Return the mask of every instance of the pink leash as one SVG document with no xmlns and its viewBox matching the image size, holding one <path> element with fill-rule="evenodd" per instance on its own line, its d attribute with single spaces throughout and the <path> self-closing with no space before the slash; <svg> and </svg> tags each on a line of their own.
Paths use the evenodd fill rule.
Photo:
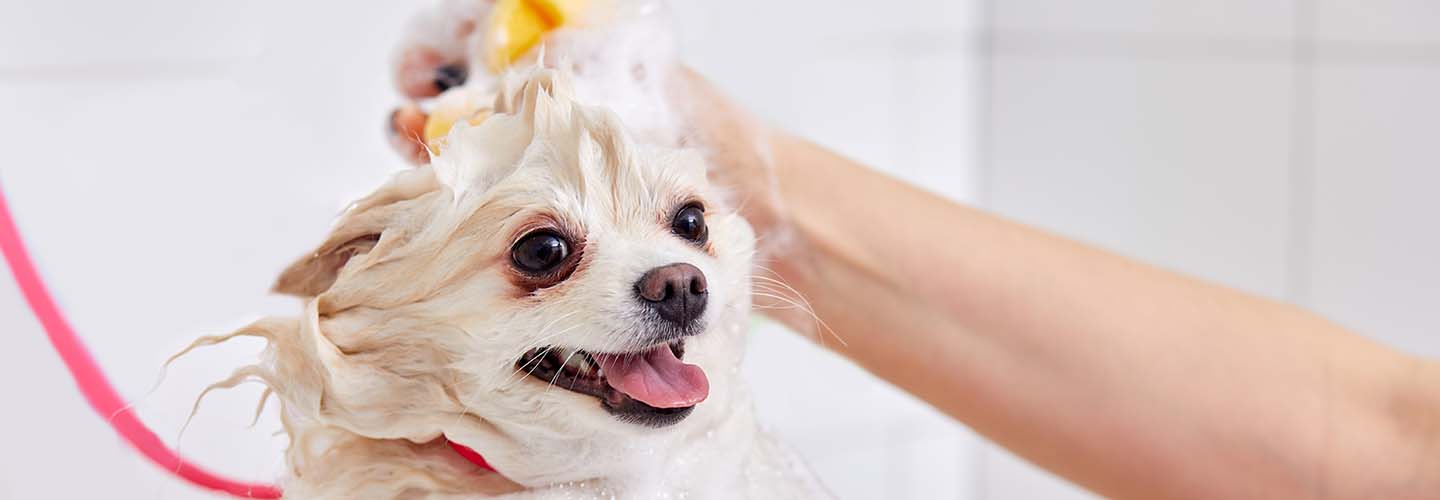
<svg viewBox="0 0 1440 500">
<path fill-rule="evenodd" d="M 83 395 L 96 413 L 107 420 L 116 432 L 150 460 L 164 469 L 197 486 L 244 498 L 279 499 L 282 491 L 274 485 L 242 483 L 219 476 L 187 461 L 167 446 L 143 424 L 110 384 L 102 371 L 62 314 L 40 277 L 24 246 L 3 194 L 0 190 L 0 248 L 25 299 L 45 330 L 51 343 L 70 372 Z"/>
</svg>

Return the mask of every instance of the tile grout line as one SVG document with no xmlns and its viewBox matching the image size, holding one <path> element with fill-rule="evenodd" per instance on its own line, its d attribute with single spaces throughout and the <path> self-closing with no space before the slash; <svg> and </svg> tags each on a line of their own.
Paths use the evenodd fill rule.
<svg viewBox="0 0 1440 500">
<path fill-rule="evenodd" d="M 246 59 L 216 59 L 199 61 L 137 61 L 100 63 L 84 65 L 76 64 L 32 65 L 9 66 L 0 64 L 0 83 L 113 82 L 179 79 L 202 79 L 224 77 L 230 74 L 233 67 Z"/>
<path fill-rule="evenodd" d="M 1295 60 L 1299 51 L 1297 45 L 1306 45 L 1309 60 L 1316 63 L 1365 65 L 1372 64 L 1401 64 L 1430 66 L 1440 61 L 1440 43 L 1395 43 L 1346 40 L 1321 40 L 1310 32 L 1302 40 L 1297 33 L 1288 38 L 1271 39 L 1252 37 L 1173 35 L 1145 33 L 1044 32 L 1011 30 L 993 32 L 994 53 L 1018 57 L 1047 58 L 1128 59 L 1168 61 L 1261 62 L 1288 63 Z M 1298 29 L 1298 21 L 1292 21 L 1292 29 Z M 1298 11 L 1296 16 L 1311 16 Z"/>
<path fill-rule="evenodd" d="M 911 79 L 913 69 L 906 58 L 896 57 L 888 62 L 888 75 L 890 79 L 890 117 L 895 126 L 890 132 L 888 155 L 896 165 L 908 163 L 909 158 L 903 158 L 901 151 L 908 151 L 906 138 L 910 136 L 909 129 L 910 121 L 905 119 L 909 101 L 905 86 Z M 909 456 L 902 450 L 900 444 L 903 440 L 892 426 L 886 429 L 882 454 L 885 458 L 885 466 L 882 473 L 886 483 L 892 485 L 891 494 L 896 498 L 910 498 L 909 482 L 905 480 L 904 473 L 908 468 Z M 898 53 L 903 52 L 899 46 L 891 49 Z"/>
<path fill-rule="evenodd" d="M 1314 206 L 1317 173 L 1315 141 L 1317 94 L 1315 73 L 1317 44 L 1315 31 L 1314 0 L 1295 0 L 1294 36 L 1294 60 L 1292 64 L 1291 154 L 1289 192 L 1289 206 L 1290 216 L 1288 221 L 1286 294 L 1291 302 L 1303 307 L 1309 306 L 1312 301 L 1311 278 L 1313 252 Z M 1330 496 L 1327 486 L 1326 469 L 1324 465 L 1318 465 L 1313 472 L 1313 496 L 1320 499 Z M 1331 445 L 1329 437 L 1334 428 L 1330 416 L 1333 411 L 1327 398 L 1324 411 L 1324 453 L 1329 455 Z M 1322 375 L 1326 386 L 1331 385 L 1330 363 L 1326 363 Z"/>
<path fill-rule="evenodd" d="M 1311 232 L 1313 228 L 1313 204 L 1315 177 L 1313 129 L 1315 114 L 1314 47 L 1313 42 L 1311 0 L 1295 0 L 1294 40 L 1293 48 L 1290 125 L 1291 129 L 1288 193 L 1289 199 L 1286 244 L 1286 296 L 1292 302 L 1305 307 L 1310 300 L 1309 279 L 1311 252 Z"/>
<path fill-rule="evenodd" d="M 978 41 L 975 45 L 976 70 L 975 83 L 976 115 L 975 119 L 976 147 L 974 154 L 975 170 L 971 180 L 974 184 L 974 205 L 990 211 L 995 211 L 994 192 L 994 144 L 995 132 L 994 128 L 996 73 L 996 0 L 978 0 L 978 12 L 976 18 L 980 24 Z M 969 493 L 972 500 L 989 500 L 990 494 L 989 473 L 992 443 L 977 432 L 975 446 L 969 452 L 971 460 L 961 462 L 968 463 L 972 473 Z"/>
<path fill-rule="evenodd" d="M 977 102 L 976 119 L 976 150 L 973 157 L 976 167 L 973 175 L 975 204 L 989 210 L 995 210 L 993 195 L 994 181 L 994 125 L 996 57 L 995 0 L 980 0 L 978 18 L 981 24 L 975 56 L 977 61 L 975 98 Z"/>
</svg>

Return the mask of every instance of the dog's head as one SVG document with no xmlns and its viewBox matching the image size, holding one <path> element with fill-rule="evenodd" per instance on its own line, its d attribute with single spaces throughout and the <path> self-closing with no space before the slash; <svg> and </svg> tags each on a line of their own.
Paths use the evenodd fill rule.
<svg viewBox="0 0 1440 500">
<path fill-rule="evenodd" d="M 433 439 L 443 435 L 476 448 L 511 478 L 525 484 L 590 478 L 604 473 L 639 447 L 653 450 L 727 413 L 743 344 L 741 328 L 748 315 L 752 232 L 707 183 L 703 159 L 692 151 L 634 143 L 613 113 L 574 102 L 562 75 L 543 70 L 506 86 L 497 99 L 495 114 L 478 125 L 455 130 L 431 166 L 406 172 L 348 210 L 323 246 L 285 271 L 275 289 L 309 298 L 308 339 L 291 349 L 305 353 L 276 352 L 277 371 L 296 374 L 279 384 L 320 385 L 282 395 L 293 406 L 296 393 L 309 394 L 313 402 L 299 404 L 315 421 L 373 438 Z"/>
</svg>

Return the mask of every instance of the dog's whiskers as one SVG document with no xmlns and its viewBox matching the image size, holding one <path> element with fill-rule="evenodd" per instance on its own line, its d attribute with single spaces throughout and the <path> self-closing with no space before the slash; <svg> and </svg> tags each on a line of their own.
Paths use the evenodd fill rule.
<svg viewBox="0 0 1440 500">
<path fill-rule="evenodd" d="M 844 346 L 849 345 L 813 311 L 808 304 L 799 302 L 789 297 L 779 294 L 777 290 L 754 290 L 751 295 L 767 298 L 788 305 L 784 306 L 775 305 L 765 306 L 751 306 L 757 309 L 774 310 L 798 310 L 810 317 L 817 330 L 817 336 L 815 340 L 823 346 L 825 339 L 823 333 L 828 333 Z"/>
<path fill-rule="evenodd" d="M 558 379 L 564 372 L 564 366 L 568 364 L 571 358 L 577 354 L 580 350 L 572 350 L 569 356 L 561 363 L 561 367 L 551 379 L 542 395 L 539 399 L 540 403 L 540 408 L 543 409 L 545 404 L 549 397 L 550 390 L 555 386 Z M 574 380 L 572 378 L 572 383 L 571 387 L 573 387 Z"/>
<path fill-rule="evenodd" d="M 502 381 L 501 388 L 507 388 L 514 382 L 518 379 L 523 379 L 522 371 L 528 375 L 532 373 L 534 369 L 538 369 L 539 362 L 553 347 L 544 344 L 551 339 L 572 331 L 580 326 L 575 325 L 553 332 L 546 332 L 562 321 L 581 312 L 577 310 L 563 314 L 552 320 L 540 329 L 541 334 L 534 343 L 535 347 L 530 348 L 545 348 L 539 355 L 518 367 Z M 532 364 L 536 366 L 527 372 L 525 368 Z"/>
<path fill-rule="evenodd" d="M 513 385 L 522 381 L 528 376 L 533 375 L 535 370 L 539 369 L 543 360 L 555 347 L 553 346 L 544 346 L 534 357 L 512 371 L 500 385 L 500 389 L 508 389 Z"/>
<path fill-rule="evenodd" d="M 581 312 L 577 309 L 568 313 L 563 314 L 548 323 L 540 329 L 541 335 L 534 343 L 537 347 L 545 344 L 545 342 L 559 335 L 570 331 L 571 329 L 562 330 L 557 332 L 545 333 L 561 321 L 569 318 Z"/>
<path fill-rule="evenodd" d="M 755 274 L 751 274 L 752 284 L 758 291 L 751 294 L 790 304 L 809 315 L 817 329 L 817 341 L 824 345 L 824 336 L 821 331 L 830 335 L 843 346 L 848 346 L 847 342 L 817 314 L 812 305 L 804 295 L 780 277 L 779 273 L 763 265 L 756 263 L 753 267 L 776 277 Z"/>
</svg>

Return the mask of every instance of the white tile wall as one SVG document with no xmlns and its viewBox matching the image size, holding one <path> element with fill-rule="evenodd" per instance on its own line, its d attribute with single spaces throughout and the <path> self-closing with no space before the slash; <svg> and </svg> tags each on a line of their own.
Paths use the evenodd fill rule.
<svg viewBox="0 0 1440 500">
<path fill-rule="evenodd" d="M 1371 0 L 1360 2 L 1341 0 L 1312 0 L 1315 19 L 1314 31 L 1319 39 L 1358 42 L 1379 42 L 1392 44 L 1388 51 L 1402 51 L 1406 47 L 1393 45 L 1406 44 L 1440 44 L 1440 9 L 1433 0 Z"/>
<path fill-rule="evenodd" d="M 1095 495 L 1028 462 L 1005 449 L 993 444 L 987 444 L 983 449 L 980 466 L 979 498 L 990 500 L 1083 500 L 1097 498 Z"/>
<path fill-rule="evenodd" d="M 1321 66 L 1315 73 L 1316 104 L 1314 128 L 1314 223 L 1310 232 L 1313 251 L 1309 267 L 1310 305 L 1350 327 L 1369 334 L 1383 342 L 1415 352 L 1440 358 L 1440 241 L 1440 197 L 1435 194 L 1440 182 L 1440 143 L 1435 140 L 1440 124 L 1440 66 L 1380 66 L 1357 64 Z"/>
<path fill-rule="evenodd" d="M 1295 300 L 1383 342 L 1425 355 L 1440 355 L 1439 268 L 1433 256 L 1440 252 L 1439 198 L 1430 195 L 1438 152 L 1432 139 L 1440 104 L 1433 91 L 1439 83 L 1440 4 L 1423 0 L 1348 2 L 1331 0 L 1186 2 L 1009 0 L 992 2 L 995 36 L 989 61 L 984 198 L 1000 212 L 1146 260 L 1268 296 Z M 1001 450 L 987 447 L 979 480 L 984 499 L 1081 498 L 1089 496 Z"/>
<path fill-rule="evenodd" d="M 76 471 L 98 471 L 93 478 L 110 484 L 122 491 L 151 496 L 183 490 L 162 473 L 137 460 L 134 453 L 116 443 L 109 430 L 97 424 L 98 420 L 70 383 L 69 376 L 56 359 L 38 323 L 33 319 L 7 271 L 0 283 L 0 313 L 6 335 L 6 346 L 0 358 L 0 390 L 8 395 L 3 430 L 5 449 L 0 454 L 0 498 L 12 499 L 69 498 L 89 498 L 108 491 L 99 485 L 76 479 Z"/>
<path fill-rule="evenodd" d="M 978 200 L 982 182 L 977 168 L 981 139 L 980 65 L 972 50 L 976 49 L 973 43 L 963 39 L 954 43 L 965 50 L 915 55 L 896 62 L 896 98 L 892 102 L 901 124 L 893 132 L 897 134 L 895 163 L 888 165 L 888 170 L 926 188 L 954 199 L 969 201 Z"/>
<path fill-rule="evenodd" d="M 140 399 L 156 379 L 161 361 L 189 338 L 234 326 L 277 301 L 262 296 L 272 267 L 303 249 L 298 239 L 325 228 L 325 215 L 296 216 L 278 200 L 295 199 L 300 191 L 277 189 L 272 193 L 250 179 L 257 173 L 284 175 L 277 167 L 288 160 L 276 150 L 235 141 L 270 141 L 271 135 L 255 131 L 253 113 L 227 98 L 245 94 L 239 88 L 213 76 L 88 82 L 34 81 L 0 86 L 0 107 L 11 112 L 0 124 L 0 133 L 24 147 L 4 149 L 6 160 L 0 178 L 39 265 L 74 323 L 125 396 Z M 53 404 L 76 399 L 74 388 L 47 347 L 38 346 L 6 368 L 46 373 L 46 377 L 5 377 L 16 392 L 43 391 L 34 416 L 60 415 L 103 456 L 123 457 L 126 467 L 104 467 L 96 482 L 66 481 L 67 469 L 9 454 L 14 463 L 3 472 L 19 488 L 44 488 L 47 480 L 75 493 L 54 499 L 96 496 L 109 486 L 124 491 L 185 491 L 147 466 L 103 429 L 88 408 L 45 409 Z M 250 404 L 228 394 L 217 397 L 182 443 L 189 454 L 239 476 L 268 477 L 279 470 L 265 465 L 276 456 L 267 434 L 279 427 L 270 422 L 254 431 L 238 432 Z M 140 400 L 139 411 L 163 437 L 175 437 L 203 380 L 218 380 L 227 368 L 254 359 L 254 344 L 247 349 L 232 347 L 182 362 L 160 392 Z M 294 248 L 265 247 L 260 241 L 297 238 Z M 202 108 L 226 119 L 208 120 L 192 115 Z M 36 447 L 55 447 L 54 442 L 36 441 Z M 26 333 L 41 338 L 38 328 L 25 328 Z M 29 320 L 29 312 L 6 319 Z"/>
<path fill-rule="evenodd" d="M 672 5 L 684 28 L 683 39 L 694 43 L 694 49 L 717 56 L 692 58 L 697 64 L 746 64 L 786 55 L 803 56 L 826 52 L 874 50 L 887 44 L 897 37 L 910 37 L 919 34 L 960 34 L 979 27 L 982 22 L 978 2 L 967 0 L 921 0 L 884 4 L 861 0 L 795 0 L 780 2 L 761 0 L 734 0 L 722 3 L 702 0 L 673 0 Z"/>
<path fill-rule="evenodd" d="M 968 498 L 973 484 L 973 460 L 979 439 L 923 403 L 894 388 L 834 354 L 816 349 L 807 341 L 765 322 L 752 335 L 746 362 L 747 375 L 755 392 L 756 408 L 765 425 L 800 453 L 841 499 L 895 498 L 902 499 Z"/>
<path fill-rule="evenodd" d="M 762 118 L 789 131 L 808 137 L 851 157 L 956 199 L 973 199 L 978 189 L 973 175 L 978 133 L 978 1 L 922 0 L 905 7 L 875 8 L 873 2 L 855 1 L 766 2 L 747 0 L 721 3 L 677 2 L 676 14 L 685 28 L 680 39 L 688 60 Z M 746 26 L 746 36 L 717 41 L 729 26 Z"/>
<path fill-rule="evenodd" d="M 1283 64 L 1137 60 L 1003 57 L 995 61 L 992 87 L 990 203 L 1000 213 L 1168 267 L 1212 278 L 1251 291 L 1278 297 L 1284 293 L 1290 108 L 1290 69 Z"/>
<path fill-rule="evenodd" d="M 1290 84 L 1288 68 L 1284 64 L 1108 59 L 1080 59 L 1009 56 L 994 60 L 991 89 L 989 205 L 999 213 L 1169 268 L 1210 278 L 1250 291 L 1278 297 L 1285 293 Z M 986 461 L 985 498 L 1076 498 L 1086 496 L 996 449 Z"/>
<path fill-rule="evenodd" d="M 1284 38 L 1290 36 L 1295 2 L 1288 0 L 1218 0 L 1199 2 L 1189 2 L 1181 0 L 1107 0 L 1085 1 L 1043 0 L 1002 0 L 993 2 L 995 27 L 1001 31 L 1112 35 L 1155 35 L 1165 37 L 1225 37 Z"/>
<path fill-rule="evenodd" d="M 142 0 L 122 2 L 99 2 L 88 0 L 59 0 L 39 2 L 8 0 L 0 3 L 0 19 L 6 20 L 4 30 L 0 30 L 0 71 L 47 69 L 52 70 L 80 65 L 101 66 L 139 72 L 170 64 L 213 64 L 219 61 L 232 61 L 255 56 L 260 48 L 263 25 L 253 16 L 258 11 L 276 12 L 279 1 L 249 2 L 159 0 Z"/>
</svg>

